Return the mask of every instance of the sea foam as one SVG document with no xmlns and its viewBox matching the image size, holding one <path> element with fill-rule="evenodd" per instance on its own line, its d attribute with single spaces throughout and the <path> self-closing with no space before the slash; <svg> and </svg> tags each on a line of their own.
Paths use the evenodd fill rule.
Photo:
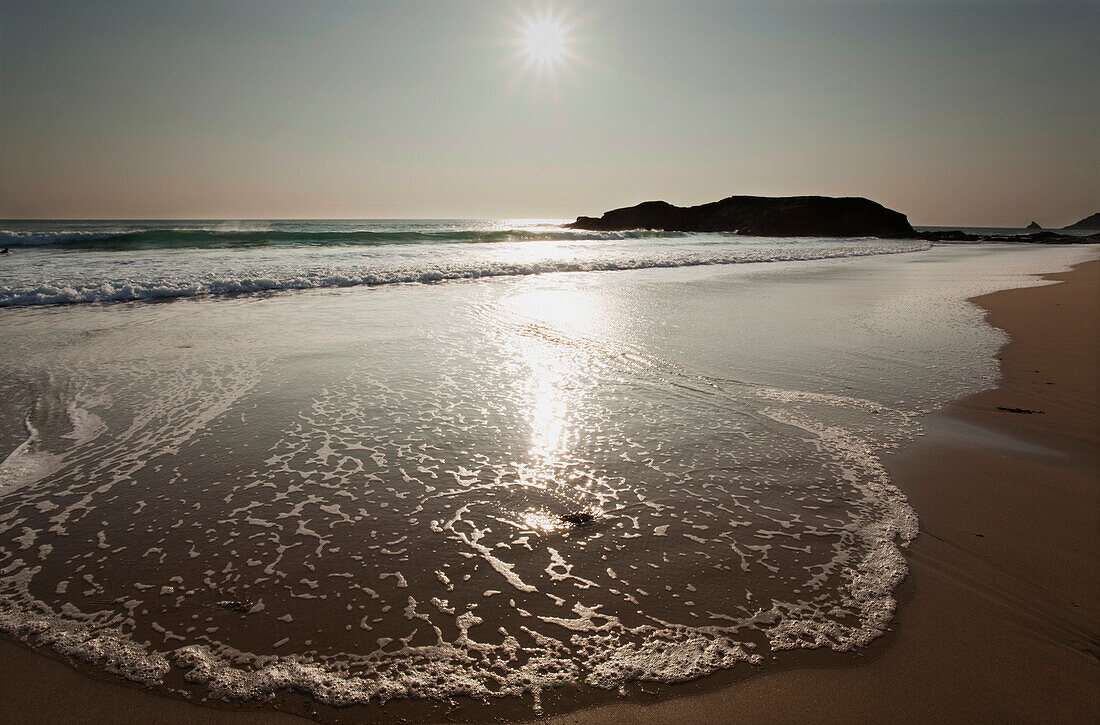
<svg viewBox="0 0 1100 725">
<path fill-rule="evenodd" d="M 216 270 L 196 274 L 194 260 L 149 256 L 121 259 L 111 255 L 99 257 L 79 255 L 34 260 L 35 266 L 21 273 L 17 267 L 0 276 L 0 307 L 47 305 L 233 295 L 280 290 L 299 290 L 417 283 L 568 272 L 592 272 L 838 258 L 925 250 L 930 244 L 920 241 L 844 240 L 809 240 L 803 243 L 752 246 L 735 240 L 686 251 L 662 247 L 633 246 L 620 241 L 624 234 L 607 233 L 596 248 L 580 245 L 573 238 L 563 247 L 555 243 L 502 245 L 489 253 L 458 247 L 441 252 L 423 245 L 410 255 L 365 258 L 355 253 L 343 252 L 327 266 L 316 266 L 316 260 L 301 249 L 285 250 L 276 257 L 264 259 L 262 271 L 246 258 L 209 256 L 199 267 Z M 52 277 L 34 282 L 26 278 L 45 272 Z"/>
</svg>

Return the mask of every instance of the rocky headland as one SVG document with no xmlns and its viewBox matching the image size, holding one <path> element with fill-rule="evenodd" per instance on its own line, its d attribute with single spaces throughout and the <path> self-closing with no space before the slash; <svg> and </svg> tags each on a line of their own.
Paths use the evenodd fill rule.
<svg viewBox="0 0 1100 725">
<path fill-rule="evenodd" d="M 1067 230 L 1100 230 L 1100 211 L 1087 217 L 1073 224 L 1063 227 Z"/>
</svg>

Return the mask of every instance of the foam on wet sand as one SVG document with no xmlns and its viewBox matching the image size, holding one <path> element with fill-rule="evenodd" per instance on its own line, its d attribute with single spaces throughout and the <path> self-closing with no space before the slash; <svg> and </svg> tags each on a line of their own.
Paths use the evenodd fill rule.
<svg viewBox="0 0 1100 725">
<path fill-rule="evenodd" d="M 435 694 L 526 695 L 537 708 L 541 691 L 578 681 L 613 690 L 635 681 L 676 682 L 811 646 L 842 651 L 865 645 L 885 630 L 895 609 L 893 590 L 907 569 L 899 548 L 916 534 L 916 516 L 881 466 L 880 453 L 913 437 L 920 406 L 899 404 L 914 391 L 842 395 L 827 378 L 806 389 L 704 373 L 617 334 L 607 324 L 530 318 L 523 288 L 473 301 L 460 337 L 442 325 L 431 335 L 430 375 L 397 329 L 387 334 L 403 348 L 396 358 L 375 335 L 370 355 L 292 356 L 270 346 L 227 358 L 222 350 L 198 350 L 182 370 L 145 358 L 127 387 L 103 377 L 120 374 L 117 360 L 83 368 L 68 382 L 90 400 L 112 399 L 54 430 L 78 445 L 60 450 L 68 468 L 25 489 L 3 520 L 14 547 L 4 566 L 12 634 L 139 681 L 158 682 L 174 667 L 208 695 L 261 700 L 292 687 L 333 705 Z M 244 599 L 265 603 L 244 614 L 215 605 Z M 319 390 L 304 389 L 297 366 L 324 381 Z M 601 513 L 578 527 L 563 518 L 588 509 Z M 32 567 L 24 551 L 41 545 L 53 547 Z M 272 427 L 255 410 L 287 411 Z M 53 643 L 84 642 L 83 657 Z M 369 645 L 349 642 L 347 632 L 361 632 Z M 50 562 L 67 571 L 65 592 Z M 98 433 L 99 425 L 119 431 L 113 441 Z M 62 637 L 66 625 L 89 627 Z M 135 412 L 119 416 L 119 400 Z"/>
</svg>

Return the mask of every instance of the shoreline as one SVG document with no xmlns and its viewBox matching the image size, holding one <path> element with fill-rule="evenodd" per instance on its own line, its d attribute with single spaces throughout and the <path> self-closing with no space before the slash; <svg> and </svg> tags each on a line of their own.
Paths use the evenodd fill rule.
<svg viewBox="0 0 1100 725">
<path fill-rule="evenodd" d="M 646 705 L 624 703 L 549 719 L 553 723 L 676 723 L 701 721 L 779 722 L 1089 721 L 1100 708 L 1100 489 L 1100 383 L 1100 260 L 1091 260 L 1066 272 L 1040 276 L 1060 284 L 1004 290 L 969 300 L 986 310 L 986 321 L 1011 335 L 999 355 L 1002 378 L 996 388 L 961 398 L 922 418 L 925 435 L 883 461 L 894 482 L 907 496 L 920 518 L 920 534 L 905 555 L 911 571 L 897 592 L 900 604 L 891 628 L 892 646 L 871 662 L 833 668 L 806 668 L 767 673 L 726 688 Z M 1005 408 L 1041 411 L 1020 414 Z"/>
<path fill-rule="evenodd" d="M 979 720 L 1085 720 L 1100 707 L 1100 625 L 1100 577 L 1096 563 L 1100 547 L 1100 498 L 1095 470 L 1100 470 L 1100 392 L 1094 379 L 1100 361 L 1100 261 L 1090 261 L 1067 273 L 1042 276 L 1063 284 L 1006 290 L 970 300 L 987 310 L 987 321 L 1012 335 L 1000 355 L 1002 380 L 997 388 L 958 400 L 921 419 L 927 434 L 883 462 L 921 518 L 921 534 L 906 553 L 911 573 L 896 593 L 901 603 L 888 636 L 837 667 L 812 666 L 737 677 L 731 686 L 707 686 L 707 680 L 671 687 L 653 704 L 618 703 L 539 720 L 552 723 L 678 722 L 735 717 L 750 722 L 819 721 L 920 721 L 967 717 Z M 0 644 L 8 675 L 0 715 L 5 720 L 29 722 L 306 722 L 297 716 L 258 709 L 204 707 L 147 693 L 138 687 L 87 677 L 55 658 L 39 655 L 5 639 Z M 1028 414 L 998 408 L 1043 411 Z"/>
</svg>

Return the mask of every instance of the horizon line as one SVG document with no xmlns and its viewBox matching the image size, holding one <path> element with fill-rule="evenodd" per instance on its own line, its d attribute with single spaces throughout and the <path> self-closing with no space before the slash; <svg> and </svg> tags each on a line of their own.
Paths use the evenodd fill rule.
<svg viewBox="0 0 1100 725">
<path fill-rule="evenodd" d="M 64 217 L 7 218 L 0 215 L 0 223 L 19 222 L 166 222 L 174 221 L 185 222 L 281 222 L 370 221 L 543 221 L 551 222 L 564 221 L 572 222 L 577 217 L 509 216 L 433 217 L 394 217 L 390 216 L 368 217 L 349 216 L 343 217 L 209 217 L 205 216 L 161 217 Z M 1005 224 L 953 224 L 916 222 L 910 221 L 910 226 L 948 228 L 996 228 L 1009 229 L 1026 228 L 1027 225 Z M 1090 216 L 1088 214 L 1061 226 L 1039 225 L 1045 229 L 1056 230 L 1064 228 Z"/>
</svg>

